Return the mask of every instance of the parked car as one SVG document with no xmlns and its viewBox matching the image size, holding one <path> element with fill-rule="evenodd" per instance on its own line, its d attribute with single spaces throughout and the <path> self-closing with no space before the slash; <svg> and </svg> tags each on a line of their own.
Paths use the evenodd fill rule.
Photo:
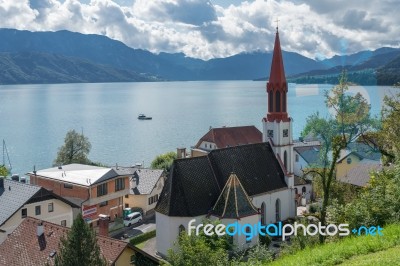
<svg viewBox="0 0 400 266">
<path fill-rule="evenodd" d="M 141 213 L 137 212 L 134 212 L 130 214 L 125 218 L 124 219 L 124 226 L 128 226 L 128 227 L 134 224 L 139 223 L 142 221 L 142 217 Z"/>
</svg>

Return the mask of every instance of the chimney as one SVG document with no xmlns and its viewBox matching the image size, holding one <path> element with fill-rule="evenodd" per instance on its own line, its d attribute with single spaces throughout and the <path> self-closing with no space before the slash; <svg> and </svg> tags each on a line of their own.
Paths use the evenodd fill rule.
<svg viewBox="0 0 400 266">
<path fill-rule="evenodd" d="M 99 217 L 99 235 L 108 237 L 109 223 L 109 217 L 108 215 L 100 214 Z"/>
<path fill-rule="evenodd" d="M 186 157 L 186 148 L 177 148 L 177 159 L 187 158 Z"/>
<path fill-rule="evenodd" d="M 37 234 L 38 242 L 40 250 L 40 251 L 44 250 L 46 247 L 46 241 L 44 231 L 44 227 L 42 222 L 39 222 L 38 226 L 37 224 Z"/>
</svg>

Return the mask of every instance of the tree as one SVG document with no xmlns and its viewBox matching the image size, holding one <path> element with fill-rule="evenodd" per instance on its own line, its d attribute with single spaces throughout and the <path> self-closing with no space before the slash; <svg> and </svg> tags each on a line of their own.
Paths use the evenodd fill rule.
<svg viewBox="0 0 400 266">
<path fill-rule="evenodd" d="M 0 176 L 4 176 L 4 177 L 8 175 L 8 171 L 6 167 L 4 165 L 0 165 Z"/>
<path fill-rule="evenodd" d="M 163 154 L 159 155 L 152 161 L 151 166 L 154 169 L 162 169 L 168 172 L 170 169 L 174 160 L 177 158 L 177 154 L 174 152 L 170 152 Z"/>
<path fill-rule="evenodd" d="M 370 107 L 361 94 L 352 95 L 346 94 L 348 87 L 346 72 L 342 72 L 339 82 L 330 92 L 325 92 L 326 106 L 332 110 L 333 114 L 327 118 L 320 117 L 318 113 L 312 115 L 307 119 L 307 123 L 302 133 L 303 136 L 312 135 L 318 137 L 321 141 L 321 166 L 312 168 L 306 169 L 305 173 L 314 175 L 314 177 L 319 178 L 322 189 L 323 195 L 320 221 L 322 225 L 326 226 L 326 220 L 327 208 L 330 202 L 331 192 L 331 186 L 335 176 L 336 163 L 340 156 L 341 150 L 345 148 L 355 137 L 366 132 L 371 129 L 373 122 L 369 115 Z M 321 233 L 319 242 L 323 243 L 325 238 Z"/>
<path fill-rule="evenodd" d="M 57 155 L 57 157 L 54 162 L 54 165 L 58 165 L 62 164 L 62 165 L 74 163 L 89 164 L 92 162 L 87 157 L 91 149 L 91 144 L 86 136 L 78 133 L 74 130 L 69 130 L 65 136 L 64 145 L 59 148 Z"/>
<path fill-rule="evenodd" d="M 98 266 L 107 265 L 107 263 L 103 256 L 101 255 L 99 245 L 98 247 L 97 241 L 96 234 L 83 219 L 82 215 L 79 213 L 77 217 L 74 221 L 71 229 L 68 233 L 67 236 L 62 238 L 59 247 L 59 251 L 55 259 L 55 266 Z"/>
</svg>

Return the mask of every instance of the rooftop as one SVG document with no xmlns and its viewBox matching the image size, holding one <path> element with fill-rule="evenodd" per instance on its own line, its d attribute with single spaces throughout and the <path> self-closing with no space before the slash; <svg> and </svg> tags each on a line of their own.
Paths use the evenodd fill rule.
<svg viewBox="0 0 400 266">
<path fill-rule="evenodd" d="M 319 145 L 296 146 L 295 145 L 294 150 L 310 165 L 322 165 L 320 154 L 321 145 L 317 144 Z"/>
<path fill-rule="evenodd" d="M 0 204 L 1 208 L 0 215 L 0 226 L 6 221 L 17 211 L 31 199 L 36 193 L 40 191 L 41 187 L 22 183 L 10 180 L 4 179 L 4 188 L 0 188 Z"/>
<path fill-rule="evenodd" d="M 65 235 L 70 229 L 53 223 L 42 221 L 28 216 L 8 237 L 0 246 L 0 265 L 18 265 L 22 266 L 29 265 L 44 265 L 47 263 L 54 266 L 54 252 L 58 252 L 58 247 L 61 237 Z M 128 244 L 128 243 L 118 240 L 101 236 L 97 236 L 97 242 L 103 255 L 107 261 L 111 263 L 116 261 L 119 256 Z M 40 242 L 37 236 L 37 227 L 39 222 L 43 222 L 44 230 L 45 245 L 40 248 Z"/>
<path fill-rule="evenodd" d="M 199 148 L 202 142 L 205 141 L 213 143 L 219 148 L 233 147 L 235 146 L 248 144 L 261 143 L 262 141 L 262 133 L 254 126 L 241 126 L 237 127 L 232 127 L 212 128 L 202 137 L 196 145 L 195 148 Z"/>
<path fill-rule="evenodd" d="M 55 167 L 47 169 L 40 170 L 36 172 L 36 175 L 69 183 L 85 186 L 89 186 L 93 184 L 102 182 L 119 175 L 114 169 L 102 167 L 94 166 L 79 164 L 71 164 L 67 165 L 64 165 L 60 167 Z M 34 173 L 30 171 L 29 175 L 34 175 Z"/>
<path fill-rule="evenodd" d="M 337 176 L 337 180 L 342 182 L 351 184 L 357 186 L 363 187 L 364 186 L 369 182 L 370 178 L 370 173 L 373 171 L 378 171 L 382 169 L 382 165 L 378 162 L 373 160 L 363 159 L 356 166 L 352 168 L 348 171 L 342 176 Z"/>
<path fill-rule="evenodd" d="M 133 179 L 129 182 L 131 182 L 131 194 L 139 195 L 144 194 L 151 194 L 158 181 L 162 176 L 164 172 L 163 170 L 155 169 L 136 169 L 136 170 L 133 175 Z"/>
</svg>

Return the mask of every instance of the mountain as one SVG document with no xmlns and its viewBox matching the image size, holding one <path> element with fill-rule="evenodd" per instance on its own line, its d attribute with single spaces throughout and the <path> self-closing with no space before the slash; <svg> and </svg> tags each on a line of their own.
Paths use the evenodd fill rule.
<svg viewBox="0 0 400 266">
<path fill-rule="evenodd" d="M 393 85 L 392 80 L 400 80 L 400 76 L 395 66 L 396 64 L 392 62 L 400 56 L 400 49 L 392 48 L 381 48 L 374 51 L 365 51 L 346 57 L 344 61 L 352 62 L 354 64 L 340 65 L 342 64 L 326 69 L 322 69 L 314 70 L 303 73 L 293 75 L 288 78 L 289 82 L 302 83 L 337 83 L 339 74 L 345 69 L 348 73 L 348 79 L 350 82 L 362 85 Z M 337 62 L 337 58 L 331 62 Z"/>
<path fill-rule="evenodd" d="M 271 53 L 265 52 L 244 53 L 225 58 L 212 59 L 207 61 L 188 57 L 181 53 L 173 54 L 164 53 L 154 54 L 145 50 L 131 48 L 120 42 L 104 36 L 91 34 L 87 35 L 63 30 L 55 32 L 34 32 L 11 29 L 0 29 L 0 39 L 7 41 L 0 42 L 0 53 L 21 54 L 33 52 L 37 55 L 51 54 L 63 57 L 79 59 L 97 65 L 108 66 L 115 69 L 121 69 L 134 71 L 138 73 L 146 73 L 150 76 L 156 76 L 171 80 L 247 80 L 264 76 L 269 72 L 271 57 Z M 293 74 L 323 67 L 320 63 L 295 53 L 283 52 L 284 58 L 292 63 L 286 66 L 286 73 Z M 4 83 L 4 78 L 0 72 L 0 80 Z"/>
<path fill-rule="evenodd" d="M 89 61 L 76 58 L 52 54 L 35 52 L 21 52 L 17 53 L 0 53 L 0 83 L 5 84 L 23 84 L 46 83 L 79 83 L 88 82 L 92 83 L 99 82 L 115 82 L 150 81 L 160 80 L 157 78 L 142 74 L 139 74 L 131 70 L 118 69 L 113 67 L 94 64 Z"/>
<path fill-rule="evenodd" d="M 377 75 L 377 79 L 381 84 L 392 85 L 398 83 L 400 83 L 400 55 L 395 58 L 395 59 L 391 61 L 387 64 L 377 70 L 376 77 Z"/>
<path fill-rule="evenodd" d="M 66 82 L 106 82 L 129 81 L 168 80 L 239 80 L 266 79 L 270 69 L 272 53 L 259 51 L 234 55 L 226 58 L 217 58 L 209 60 L 203 60 L 189 57 L 182 53 L 163 53 L 155 54 L 145 50 L 131 48 L 119 41 L 113 40 L 105 36 L 92 34 L 87 35 L 64 30 L 55 32 L 34 32 L 11 29 L 0 29 L 0 64 L 0 84 Z M 399 53 L 400 49 L 390 48 L 383 48 L 373 51 L 362 51 L 356 54 L 341 56 L 335 56 L 329 59 L 319 61 L 308 58 L 296 53 L 283 51 L 283 57 L 285 61 L 285 72 L 291 82 L 314 82 L 327 81 L 327 77 L 336 77 L 343 67 L 360 77 L 360 72 L 365 74 L 360 80 L 374 83 L 375 78 L 371 78 L 371 74 L 391 61 Z M 33 67 L 27 68 L 27 64 Z"/>
</svg>

